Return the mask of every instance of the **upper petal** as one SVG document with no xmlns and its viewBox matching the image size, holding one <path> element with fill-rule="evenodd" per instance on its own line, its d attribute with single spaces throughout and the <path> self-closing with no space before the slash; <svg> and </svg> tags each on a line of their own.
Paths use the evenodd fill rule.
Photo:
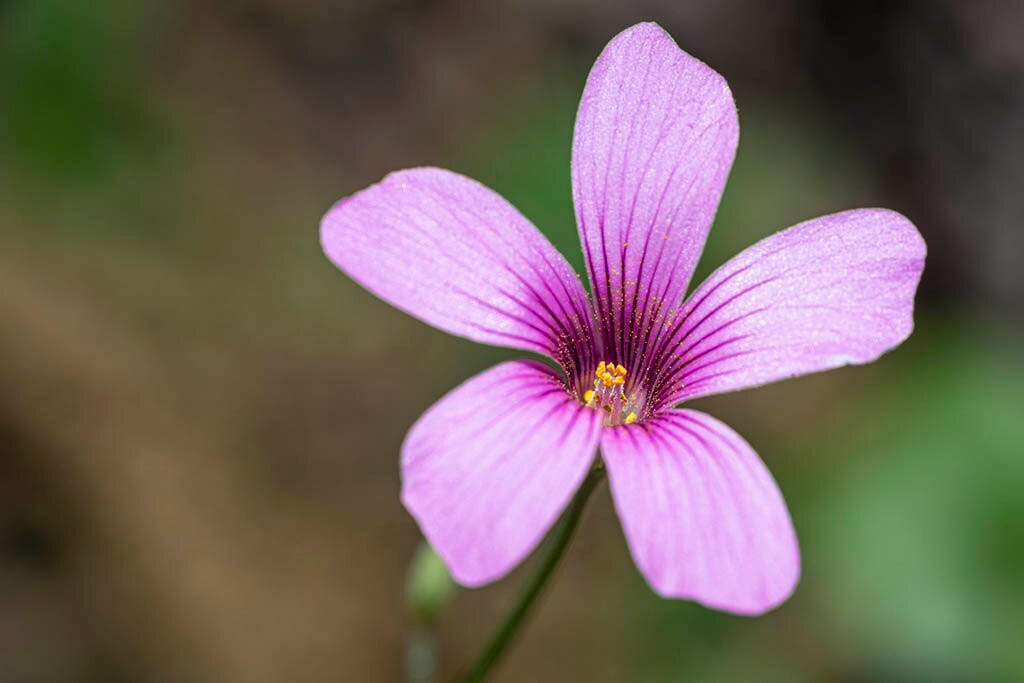
<svg viewBox="0 0 1024 683">
<path fill-rule="evenodd" d="M 800 574 L 799 554 L 794 530 L 782 496 L 766 467 L 747 443 L 726 425 L 702 413 L 686 410 L 671 410 L 641 424 L 604 430 L 601 446 L 614 500 L 634 560 L 655 591 L 666 597 L 692 599 L 710 607 L 742 614 L 760 614 L 780 604 L 792 593 Z"/>
<path fill-rule="evenodd" d="M 520 562 L 537 544 L 571 498 L 590 467 L 600 434 L 600 414 L 574 401 L 550 370 L 538 362 L 517 361 L 501 364 L 465 382 L 429 409 L 411 429 L 402 447 L 402 499 L 427 538 L 445 560 L 455 579 L 464 585 L 475 586 L 498 579 Z"/>
<path fill-rule="evenodd" d="M 407 313 L 449 332 L 485 343 L 531 350 L 550 355 L 570 366 L 573 354 L 586 353 L 590 343 L 590 317 L 586 294 L 578 277 L 560 253 L 516 209 L 494 192 L 469 178 L 442 169 L 420 168 L 393 172 L 379 183 L 337 203 L 321 222 L 321 241 L 326 254 L 341 270 L 378 296 Z"/>
<path fill-rule="evenodd" d="M 659 377 L 657 384 L 666 405 L 683 399 L 733 390 L 852 363 L 867 363 L 903 341 L 913 329 L 913 300 L 923 267 L 926 247 L 915 227 L 902 214 L 882 209 L 865 209 L 844 212 L 811 220 L 764 239 L 721 267 L 691 295 L 652 363 Z"/>
<path fill-rule="evenodd" d="M 624 30 L 609 43 L 591 70 L 578 111 L 573 145 L 572 180 L 576 215 L 595 298 L 606 354 L 629 367 L 646 340 L 645 331 L 657 320 L 678 309 L 710 228 L 737 147 L 738 125 L 734 101 L 725 80 L 711 68 L 679 49 L 671 37 L 655 24 L 646 23 Z"/>
</svg>

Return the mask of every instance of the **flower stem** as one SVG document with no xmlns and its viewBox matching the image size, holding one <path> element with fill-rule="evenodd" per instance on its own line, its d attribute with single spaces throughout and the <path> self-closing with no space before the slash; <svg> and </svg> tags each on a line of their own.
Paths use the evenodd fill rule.
<svg viewBox="0 0 1024 683">
<path fill-rule="evenodd" d="M 599 461 L 590 471 L 557 524 L 547 547 L 534 572 L 528 580 L 514 607 L 507 614 L 497 630 L 469 668 L 456 679 L 462 683 L 477 683 L 484 680 L 516 636 L 532 607 L 553 573 L 569 544 L 589 497 L 604 476 L 604 467 Z"/>
<path fill-rule="evenodd" d="M 409 637 L 407 645 L 405 665 L 408 683 L 434 683 L 437 665 L 437 638 L 434 623 L 423 623 L 416 625 Z"/>
</svg>

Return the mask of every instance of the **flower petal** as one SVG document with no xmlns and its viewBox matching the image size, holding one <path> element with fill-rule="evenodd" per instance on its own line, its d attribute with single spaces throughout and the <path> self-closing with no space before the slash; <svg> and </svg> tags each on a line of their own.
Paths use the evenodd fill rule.
<svg viewBox="0 0 1024 683">
<path fill-rule="evenodd" d="M 565 507 L 586 474 L 594 456 L 600 432 L 600 414 L 575 402 L 549 368 L 530 360 L 503 363 L 467 381 L 430 408 L 411 429 L 402 447 L 402 500 L 436 550 L 444 558 L 456 581 L 474 587 L 497 579 L 514 567 L 534 548 Z"/>
<path fill-rule="evenodd" d="M 606 354 L 629 367 L 648 336 L 642 332 L 679 307 L 713 219 L 735 153 L 738 137 L 738 123 L 733 97 L 724 79 L 709 67 L 679 49 L 670 36 L 654 23 L 643 23 L 625 30 L 609 43 L 591 70 L 578 110 L 573 146 L 572 175 L 574 202 Z"/>
<path fill-rule="evenodd" d="M 337 203 L 321 222 L 321 241 L 327 256 L 344 272 L 379 297 L 406 312 L 445 331 L 485 343 L 546 353 L 568 366 L 574 354 L 590 352 L 590 318 L 587 297 L 579 278 L 568 263 L 528 220 L 499 195 L 469 178 L 438 168 L 416 168 L 391 173 L 379 183 Z"/>
<path fill-rule="evenodd" d="M 903 215 L 883 209 L 863 209 L 844 212 L 811 220 L 762 240 L 722 266 L 690 296 L 680 317 L 652 364 L 658 371 L 662 404 L 672 404 L 684 399 L 749 387 L 784 378 L 854 363 L 867 363 L 902 342 L 912 331 L 914 297 L 924 264 L 926 247 L 915 227 Z"/>
<path fill-rule="evenodd" d="M 702 413 L 686 410 L 671 410 L 641 424 L 605 430 L 601 445 L 614 500 L 634 560 L 655 591 L 664 596 L 696 600 L 705 606 L 741 614 L 760 614 L 779 605 L 792 593 L 801 572 L 796 537 L 783 498 L 766 467 L 747 443 L 726 425 Z"/>
</svg>

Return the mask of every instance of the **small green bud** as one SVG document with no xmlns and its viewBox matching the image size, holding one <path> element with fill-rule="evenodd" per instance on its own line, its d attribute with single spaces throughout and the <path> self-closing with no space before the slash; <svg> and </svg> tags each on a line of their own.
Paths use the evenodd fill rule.
<svg viewBox="0 0 1024 683">
<path fill-rule="evenodd" d="M 425 540 L 420 545 L 415 554 L 410 565 L 406 579 L 405 588 L 406 601 L 413 615 L 424 622 L 429 623 L 447 606 L 455 591 L 455 586 L 442 559 Z"/>
</svg>

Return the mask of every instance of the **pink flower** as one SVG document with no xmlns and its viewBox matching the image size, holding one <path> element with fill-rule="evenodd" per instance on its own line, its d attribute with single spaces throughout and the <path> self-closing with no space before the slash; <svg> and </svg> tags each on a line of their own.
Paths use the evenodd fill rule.
<svg viewBox="0 0 1024 683">
<path fill-rule="evenodd" d="M 729 427 L 704 413 L 675 407 L 683 401 L 854 363 L 870 363 L 911 333 L 913 300 L 925 257 L 924 241 L 907 218 L 886 209 L 854 210 L 810 220 L 766 238 L 719 268 L 684 301 L 684 295 L 713 219 L 736 149 L 739 125 L 732 95 L 722 76 L 681 50 L 659 26 L 648 23 L 629 28 L 610 41 L 589 75 L 577 116 L 572 155 L 573 199 L 591 286 L 592 301 L 576 273 L 532 224 L 496 193 L 461 175 L 434 168 L 405 169 L 336 204 L 322 220 L 321 235 L 324 252 L 344 272 L 385 301 L 438 328 L 476 341 L 536 352 L 556 360 L 561 372 L 535 359 L 503 363 L 469 380 L 436 403 L 413 426 L 402 445 L 402 500 L 460 583 L 474 587 L 501 578 L 536 546 L 580 485 L 600 448 L 632 557 L 656 592 L 737 613 L 758 615 L 788 598 L 801 572 L 797 542 L 784 500 L 766 467 L 748 444 Z"/>
</svg>

